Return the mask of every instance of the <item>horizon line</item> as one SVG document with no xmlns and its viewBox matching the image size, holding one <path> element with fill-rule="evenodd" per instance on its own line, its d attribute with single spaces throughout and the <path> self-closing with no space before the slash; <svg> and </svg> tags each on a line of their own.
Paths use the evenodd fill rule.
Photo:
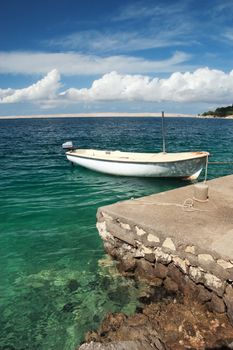
<svg viewBox="0 0 233 350">
<path fill-rule="evenodd" d="M 161 117 L 162 113 L 163 112 L 153 112 L 155 113 L 149 112 L 97 112 L 93 112 L 91 113 L 78 113 L 46 114 L 18 115 L 0 116 L 0 119 L 32 119 L 41 118 L 39 119 L 48 118 L 66 118 L 95 117 Z M 196 117 L 196 115 L 195 114 L 173 113 L 165 113 L 165 117 Z"/>
</svg>

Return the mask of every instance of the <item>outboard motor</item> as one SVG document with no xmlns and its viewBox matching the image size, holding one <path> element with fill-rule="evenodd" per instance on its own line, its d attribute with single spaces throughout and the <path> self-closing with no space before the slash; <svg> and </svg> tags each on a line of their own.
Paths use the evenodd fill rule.
<svg viewBox="0 0 233 350">
<path fill-rule="evenodd" d="M 69 141 L 64 143 L 63 142 L 62 147 L 63 149 L 68 151 L 73 150 L 74 150 L 74 147 L 72 141 Z"/>
</svg>

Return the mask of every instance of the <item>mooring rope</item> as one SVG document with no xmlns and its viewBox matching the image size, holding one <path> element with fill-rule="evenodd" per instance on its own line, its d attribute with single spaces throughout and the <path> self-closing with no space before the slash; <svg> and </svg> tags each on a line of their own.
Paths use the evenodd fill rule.
<svg viewBox="0 0 233 350">
<path fill-rule="evenodd" d="M 195 208 L 194 205 L 194 199 L 192 198 L 186 198 L 182 204 L 178 203 L 172 203 L 164 202 L 152 201 L 152 202 L 134 199 L 134 198 L 129 199 L 131 200 L 130 204 L 143 205 L 147 205 L 168 206 L 174 206 L 179 207 L 183 209 L 183 211 L 193 212 L 194 211 L 208 212 L 213 210 L 217 208 L 215 203 L 213 202 L 212 201 L 213 207 L 214 208 L 209 209 L 205 209 Z M 216 164 L 229 164 L 233 165 L 233 161 L 221 161 L 211 162 L 210 163 L 209 158 L 207 155 L 206 159 L 205 170 L 204 183 L 208 182 L 207 181 L 208 169 L 208 165 L 211 164 L 215 165 Z M 121 204 L 128 204 L 127 201 L 122 201 Z"/>
<path fill-rule="evenodd" d="M 192 211 L 208 212 L 213 210 L 216 209 L 216 206 L 213 202 L 213 208 L 209 209 L 205 209 L 195 208 L 194 205 L 194 200 L 191 198 L 186 198 L 182 204 L 178 203 L 169 202 L 165 202 L 151 201 L 152 202 L 147 201 L 139 200 L 131 198 L 130 201 L 130 206 L 131 204 L 136 205 L 147 205 L 166 206 L 172 206 L 179 207 L 183 209 L 183 211 L 194 212 Z M 122 204 L 129 205 L 128 201 L 124 201 L 120 203 Z"/>
<path fill-rule="evenodd" d="M 206 183 L 207 179 L 208 170 L 209 158 L 207 154 L 206 161 L 205 170 L 205 174 L 204 183 Z"/>
</svg>

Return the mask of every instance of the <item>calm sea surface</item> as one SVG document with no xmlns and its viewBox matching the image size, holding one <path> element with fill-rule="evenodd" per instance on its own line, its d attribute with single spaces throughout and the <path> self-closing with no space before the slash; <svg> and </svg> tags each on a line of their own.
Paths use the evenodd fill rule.
<svg viewBox="0 0 233 350">
<path fill-rule="evenodd" d="M 97 327 L 107 311 L 122 311 L 130 314 L 136 309 L 138 294 L 143 287 L 119 276 L 104 254 L 101 241 L 95 228 L 97 207 L 128 198 L 146 195 L 182 186 L 187 183 L 181 181 L 115 177 L 93 172 L 79 167 L 72 167 L 66 159 L 60 144 L 71 139 L 77 147 L 149 152 L 161 150 L 161 120 L 157 118 L 65 118 L 53 119 L 0 120 L 0 273 L 0 349 L 19 350 L 31 349 L 62 350 L 72 350 L 82 341 L 86 330 Z M 233 120 L 194 119 L 166 118 L 167 151 L 206 150 L 212 154 L 211 161 L 233 161 Z M 233 173 L 233 165 L 210 165 L 208 173 L 209 179 Z"/>
</svg>

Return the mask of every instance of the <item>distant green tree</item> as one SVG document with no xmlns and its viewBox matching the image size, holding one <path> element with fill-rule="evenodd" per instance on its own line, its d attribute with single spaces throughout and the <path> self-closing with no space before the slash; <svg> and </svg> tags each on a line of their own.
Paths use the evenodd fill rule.
<svg viewBox="0 0 233 350">
<path fill-rule="evenodd" d="M 216 108 L 215 111 L 210 111 L 202 113 L 202 116 L 207 116 L 209 115 L 219 117 L 225 117 L 231 115 L 233 115 L 233 103 L 231 106 L 221 107 Z"/>
<path fill-rule="evenodd" d="M 216 114 L 212 111 L 209 111 L 202 113 L 202 116 L 206 116 L 210 115 L 214 116 Z"/>
</svg>

